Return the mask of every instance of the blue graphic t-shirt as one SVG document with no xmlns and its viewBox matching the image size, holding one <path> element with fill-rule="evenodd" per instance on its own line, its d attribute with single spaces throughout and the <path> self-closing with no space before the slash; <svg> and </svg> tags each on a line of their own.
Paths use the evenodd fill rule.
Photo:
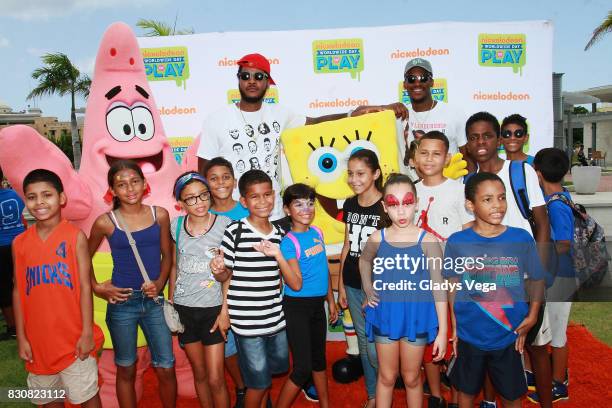
<svg viewBox="0 0 612 408">
<path fill-rule="evenodd" d="M 461 285 L 456 294 L 454 307 L 457 323 L 457 333 L 458 337 L 482 350 L 498 350 L 507 347 L 516 340 L 515 330 L 528 314 L 524 279 L 541 280 L 545 277 L 533 238 L 525 230 L 508 226 L 505 231 L 497 237 L 490 238 L 479 235 L 471 228 L 452 234 L 446 243 L 443 274 L 447 278 L 459 277 Z"/>
<path fill-rule="evenodd" d="M 14 190 L 8 189 L 0 188 L 0 246 L 10 246 L 15 237 L 25 231 L 25 228 L 21 219 L 24 208 L 24 203 Z"/>
<path fill-rule="evenodd" d="M 293 297 L 310 297 L 323 296 L 327 295 L 329 275 L 327 259 L 324 245 L 318 232 L 311 227 L 306 232 L 299 232 L 291 231 L 298 241 L 300 248 L 300 256 L 298 260 L 302 276 L 302 287 L 300 291 L 295 291 L 285 284 L 284 289 L 284 294 Z M 286 235 L 282 240 L 280 246 L 283 255 L 286 260 L 296 259 L 296 247 L 293 241 Z"/>
<path fill-rule="evenodd" d="M 231 210 L 224 212 L 219 212 L 212 209 L 209 210 L 210 213 L 218 215 L 223 215 L 229 218 L 233 221 L 236 221 L 249 216 L 249 210 L 243 206 L 240 202 L 236 202 L 236 204 Z"/>
<path fill-rule="evenodd" d="M 552 195 L 545 196 L 551 228 L 551 239 L 553 242 L 558 241 L 568 241 L 573 242 L 574 217 L 571 208 L 566 204 L 560 200 L 549 201 Z M 570 252 L 562 254 L 557 254 L 556 264 L 556 276 L 570 278 L 575 277 L 575 272 L 573 267 L 573 263 Z M 571 201 L 571 197 L 568 191 L 559 192 Z"/>
</svg>

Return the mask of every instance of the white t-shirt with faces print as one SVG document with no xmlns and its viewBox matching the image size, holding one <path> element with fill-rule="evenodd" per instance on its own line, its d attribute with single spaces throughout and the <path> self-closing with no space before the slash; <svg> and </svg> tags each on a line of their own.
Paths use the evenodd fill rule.
<svg viewBox="0 0 612 408">
<path fill-rule="evenodd" d="M 284 217 L 281 196 L 280 135 L 284 129 L 296 127 L 305 125 L 306 116 L 296 114 L 278 104 L 263 103 L 261 109 L 255 112 L 240 111 L 236 105 L 229 105 L 211 114 L 204 122 L 197 153 L 198 157 L 209 160 L 218 156 L 223 157 L 231 162 L 237 179 L 248 170 L 255 169 L 263 170 L 271 177 L 276 194 L 275 207 L 271 216 L 272 221 Z M 232 195 L 234 199 L 239 200 L 239 193 L 237 187 Z"/>
</svg>

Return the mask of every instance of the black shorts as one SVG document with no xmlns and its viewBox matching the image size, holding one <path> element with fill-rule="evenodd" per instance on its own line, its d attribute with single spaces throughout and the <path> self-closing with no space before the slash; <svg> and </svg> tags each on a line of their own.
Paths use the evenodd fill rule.
<svg viewBox="0 0 612 408">
<path fill-rule="evenodd" d="M 8 307 L 12 305 L 13 277 L 13 262 L 11 249 L 11 245 L 6 246 L 0 246 L 0 307 L 3 308 Z"/>
<path fill-rule="evenodd" d="M 509 401 L 513 401 L 522 397 L 527 391 L 527 385 L 524 370 L 522 355 L 516 351 L 514 342 L 504 349 L 488 351 L 481 350 L 467 342 L 458 339 L 458 354 L 449 374 L 450 381 L 459 391 L 469 395 L 476 395 L 481 391 L 485 377 L 485 373 L 488 373 L 495 389 L 500 396 Z"/>
<path fill-rule="evenodd" d="M 200 342 L 204 345 L 212 345 L 220 343 L 225 343 L 219 329 L 210 334 L 210 330 L 213 326 L 221 310 L 221 305 L 210 307 L 192 307 L 174 304 L 174 306 L 178 313 L 181 322 L 184 326 L 184 332 L 178 334 L 178 338 L 181 345 Z"/>
</svg>

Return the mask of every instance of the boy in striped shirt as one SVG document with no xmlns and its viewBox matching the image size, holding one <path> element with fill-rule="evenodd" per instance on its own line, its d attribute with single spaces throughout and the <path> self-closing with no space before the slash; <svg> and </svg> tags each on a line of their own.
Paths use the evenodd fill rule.
<svg viewBox="0 0 612 408">
<path fill-rule="evenodd" d="M 245 408 L 261 407 L 262 401 L 267 401 L 272 375 L 285 373 L 289 369 L 288 346 L 285 330 L 285 320 L 282 308 L 280 263 L 286 262 L 278 249 L 283 233 L 280 227 L 273 225 L 269 219 L 274 207 L 275 195 L 270 177 L 262 170 L 250 170 L 243 174 L 239 181 L 240 201 L 249 211 L 249 216 L 228 225 L 223 238 L 222 251 L 211 263 L 211 268 L 217 280 L 224 281 L 224 294 L 232 330 L 234 332 L 238 348 L 240 369 L 247 389 Z"/>
</svg>

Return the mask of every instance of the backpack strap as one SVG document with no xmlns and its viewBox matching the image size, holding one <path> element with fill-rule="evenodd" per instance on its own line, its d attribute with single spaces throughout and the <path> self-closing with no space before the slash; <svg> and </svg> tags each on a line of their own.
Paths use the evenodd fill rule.
<svg viewBox="0 0 612 408">
<path fill-rule="evenodd" d="M 293 232 L 291 231 L 290 231 L 284 236 L 290 239 L 294 245 L 296 250 L 296 258 L 299 262 L 299 260 L 301 256 L 301 247 L 297 238 Z"/>
<path fill-rule="evenodd" d="M 185 216 L 182 215 L 177 218 L 177 224 L 175 232 L 175 239 L 176 257 L 176 261 L 178 265 L 179 249 L 179 240 L 181 228 L 182 228 Z"/>
<path fill-rule="evenodd" d="M 474 173 L 469 173 L 464 176 L 463 179 L 463 184 L 467 184 L 468 180 L 473 176 L 478 173 L 476 172 L 472 172 Z"/>
<path fill-rule="evenodd" d="M 513 160 L 510 163 L 509 175 L 511 187 L 515 200 L 523 217 L 529 221 L 532 217 L 532 212 L 530 208 L 530 204 L 526 184 L 525 161 L 517 161 Z"/>
<path fill-rule="evenodd" d="M 550 204 L 555 201 L 560 201 L 570 207 L 574 216 L 577 216 L 583 219 L 587 216 L 577 207 L 575 203 L 569 199 L 564 195 L 560 193 L 553 193 L 550 197 L 546 202 L 547 207 Z"/>
<path fill-rule="evenodd" d="M 322 244 L 324 243 L 324 239 L 322 230 L 317 226 L 313 225 L 311 225 L 311 228 L 317 232 L 322 242 Z"/>
</svg>

